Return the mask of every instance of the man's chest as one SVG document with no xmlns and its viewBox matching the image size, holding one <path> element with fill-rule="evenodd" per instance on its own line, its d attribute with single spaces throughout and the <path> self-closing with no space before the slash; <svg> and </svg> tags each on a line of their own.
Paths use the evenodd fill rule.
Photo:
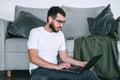
<svg viewBox="0 0 120 80">
<path fill-rule="evenodd" d="M 59 49 L 61 43 L 61 39 L 59 37 L 55 36 L 43 36 L 42 38 L 41 36 L 38 42 L 39 45 L 38 45 L 40 49 L 44 50 L 51 49 Z"/>
</svg>

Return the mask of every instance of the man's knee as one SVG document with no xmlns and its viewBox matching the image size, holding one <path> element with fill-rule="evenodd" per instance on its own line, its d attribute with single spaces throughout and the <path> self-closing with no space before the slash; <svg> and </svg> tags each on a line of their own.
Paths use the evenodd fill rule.
<svg viewBox="0 0 120 80">
<path fill-rule="evenodd" d="M 30 79 L 31 80 L 47 80 L 49 79 L 45 76 L 39 75 L 33 75 L 35 76 L 31 76 Z"/>
<path fill-rule="evenodd" d="M 92 70 L 88 70 L 83 73 L 85 80 L 100 80 L 95 71 Z"/>
</svg>

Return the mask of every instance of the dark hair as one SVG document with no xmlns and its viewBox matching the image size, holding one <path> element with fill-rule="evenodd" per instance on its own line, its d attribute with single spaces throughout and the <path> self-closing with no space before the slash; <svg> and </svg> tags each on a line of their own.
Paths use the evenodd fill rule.
<svg viewBox="0 0 120 80">
<path fill-rule="evenodd" d="M 54 6 L 52 7 L 48 10 L 47 17 L 47 21 L 49 16 L 50 16 L 54 18 L 56 17 L 59 12 L 62 16 L 64 16 L 65 18 L 66 14 L 63 9 L 58 6 Z"/>
</svg>

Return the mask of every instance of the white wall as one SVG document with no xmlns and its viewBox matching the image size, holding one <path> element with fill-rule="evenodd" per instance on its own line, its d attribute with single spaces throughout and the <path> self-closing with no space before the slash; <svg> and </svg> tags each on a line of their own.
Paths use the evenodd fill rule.
<svg viewBox="0 0 120 80">
<path fill-rule="evenodd" d="M 15 5 L 25 6 L 28 7 L 32 7 L 43 8 L 50 7 L 54 5 L 62 6 L 60 5 L 62 5 L 74 7 L 83 7 L 81 8 L 86 7 L 91 7 L 102 6 L 106 6 L 110 3 L 111 4 L 111 8 L 115 18 L 117 18 L 120 14 L 120 5 L 119 7 L 120 0 L 0 0 L 0 18 L 9 20 L 13 20 L 14 18 L 14 11 Z"/>
</svg>

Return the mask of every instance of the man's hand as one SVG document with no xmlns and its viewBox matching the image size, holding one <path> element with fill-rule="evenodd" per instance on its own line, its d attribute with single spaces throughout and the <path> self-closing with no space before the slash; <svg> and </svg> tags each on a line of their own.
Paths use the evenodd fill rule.
<svg viewBox="0 0 120 80">
<path fill-rule="evenodd" d="M 60 70 L 66 68 L 67 69 L 71 68 L 71 64 L 69 63 L 62 63 L 56 66 L 56 70 Z"/>
<path fill-rule="evenodd" d="M 81 62 L 80 66 L 83 67 L 88 63 L 86 62 Z M 89 69 L 91 70 L 95 69 L 94 68 L 94 66 Z"/>
<path fill-rule="evenodd" d="M 86 62 L 80 62 L 80 66 L 83 67 L 88 63 Z"/>
</svg>

